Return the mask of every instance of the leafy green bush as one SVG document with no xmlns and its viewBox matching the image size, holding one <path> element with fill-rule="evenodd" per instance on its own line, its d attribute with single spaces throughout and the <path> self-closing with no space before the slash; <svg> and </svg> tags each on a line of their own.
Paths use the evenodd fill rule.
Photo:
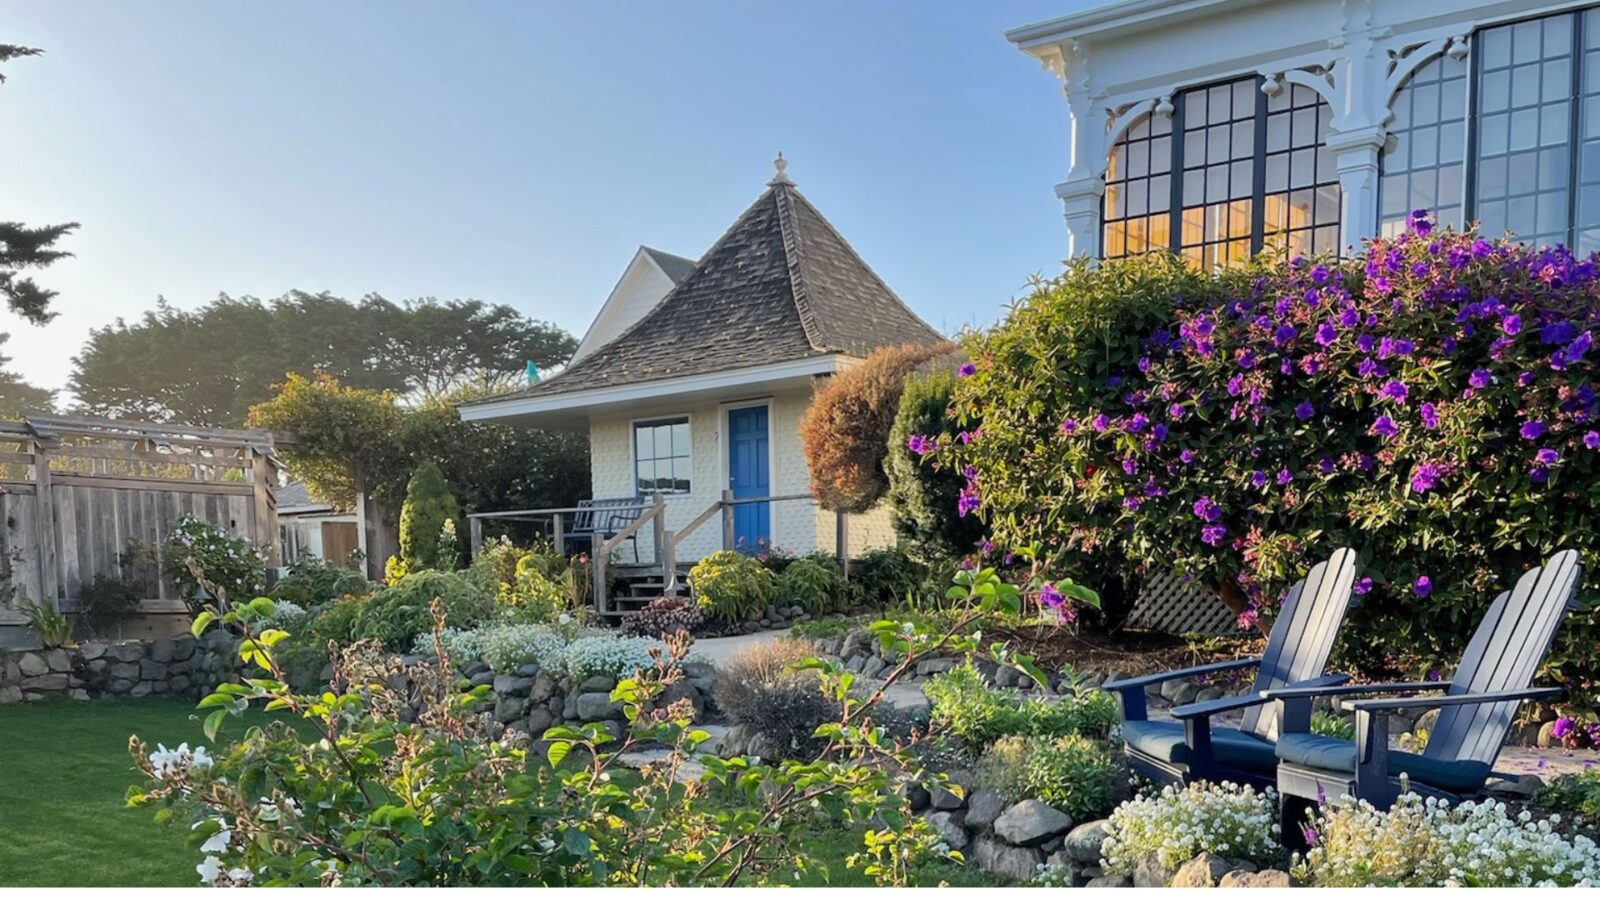
<svg viewBox="0 0 1600 900">
<path fill-rule="evenodd" d="M 1001 738 L 985 749 L 979 759 L 976 772 L 981 785 L 995 789 L 1009 803 L 1030 798 L 1037 799 L 1067 813 L 1080 822 L 1103 817 L 1114 806 L 1121 767 L 1105 742 L 1070 734 L 1054 738 L 1009 735 Z"/>
<path fill-rule="evenodd" d="M 139 586 L 103 574 L 97 576 L 79 591 L 80 617 L 93 633 L 100 636 L 109 636 L 125 621 L 137 613 L 144 595 Z"/>
<path fill-rule="evenodd" d="M 1117 806 L 1109 819 L 1110 833 L 1102 845 L 1102 868 L 1110 875 L 1131 875 L 1140 862 L 1151 858 L 1170 873 L 1204 851 L 1264 867 L 1282 865 L 1284 854 L 1280 844 L 1276 794 L 1270 790 L 1261 793 L 1253 788 L 1197 782 L 1184 787 L 1168 785 L 1158 793 L 1141 796 Z"/>
<path fill-rule="evenodd" d="M 296 561 L 288 567 L 288 572 L 276 582 L 269 594 L 273 599 L 290 602 L 308 610 L 319 610 L 338 599 L 347 595 L 361 596 L 371 592 L 374 586 L 362 573 L 326 562 L 314 557 L 307 557 Z"/>
<path fill-rule="evenodd" d="M 689 579 L 693 592 L 702 610 L 708 615 L 734 622 L 750 621 L 759 617 L 776 598 L 776 577 L 756 560 L 734 551 L 719 551 L 709 555 L 691 568 Z"/>
<path fill-rule="evenodd" d="M 523 557 L 516 567 L 514 581 L 509 585 L 500 585 L 497 601 L 502 609 L 502 614 L 518 620 L 530 622 L 552 622 L 566 610 L 566 596 L 563 588 L 548 577 L 537 556 L 531 554 Z"/>
<path fill-rule="evenodd" d="M 1578 773 L 1563 774 L 1551 780 L 1538 794 L 1537 799 L 1541 806 L 1570 813 L 1580 814 L 1591 819 L 1600 819 L 1600 768 L 1591 768 Z"/>
<path fill-rule="evenodd" d="M 959 429 L 948 414 L 956 382 L 953 370 L 908 376 L 888 443 L 885 467 L 889 484 L 888 496 L 894 528 L 914 554 L 923 560 L 960 557 L 973 552 L 986 533 L 983 521 L 960 500 L 966 483 L 958 466 L 937 454 L 937 444 L 945 435 L 970 434 L 981 428 L 975 421 L 964 422 Z"/>
<path fill-rule="evenodd" d="M 1387 811 L 1378 811 L 1365 802 L 1323 806 L 1314 811 L 1306 830 L 1314 844 L 1293 871 L 1300 883 L 1320 887 L 1513 887 L 1594 885 L 1600 882 L 1600 850 L 1591 837 L 1566 838 L 1551 820 L 1534 822 L 1530 813 L 1510 814 L 1503 802 L 1468 802 L 1453 806 L 1408 792 Z"/>
<path fill-rule="evenodd" d="M 441 554 L 447 527 L 452 539 L 459 508 L 437 464 L 429 460 L 417 466 L 406 488 L 406 498 L 402 506 L 399 525 L 400 557 L 406 572 L 435 568 L 454 569 L 455 558 L 442 559 Z M 453 553 L 453 539 L 446 551 Z"/>
<path fill-rule="evenodd" d="M 231 600 L 254 597 L 264 587 L 266 575 L 265 559 L 260 550 L 244 539 L 216 525 L 185 515 L 178 520 L 166 542 L 164 573 L 174 581 L 191 612 L 199 612 L 203 604 L 197 597 L 201 577 L 212 586 L 225 592 Z"/>
<path fill-rule="evenodd" d="M 849 585 L 856 602 L 885 607 L 907 602 L 919 593 L 927 576 L 927 567 L 913 559 L 904 551 L 896 547 L 875 549 L 867 552 L 851 564 Z M 940 593 L 948 583 L 948 579 L 940 587 Z"/>
<path fill-rule="evenodd" d="M 1158 254 L 1096 267 L 1075 261 L 1061 278 L 1040 284 L 995 330 L 970 342 L 977 371 L 957 384 L 954 406 L 961 428 L 982 421 L 976 440 L 947 443 L 950 465 L 972 467 L 968 495 L 1004 547 L 1040 542 L 1051 565 L 1090 558 L 1170 568 L 1216 590 L 1249 621 L 1249 602 L 1268 606 L 1310 565 L 1338 546 L 1362 547 L 1365 599 L 1341 633 L 1366 662 L 1422 657 L 1423 664 L 1457 658 L 1487 604 L 1541 558 L 1568 547 L 1591 559 L 1600 551 L 1600 530 L 1591 514 L 1600 473 L 1600 353 L 1591 352 L 1600 292 L 1600 268 L 1565 251 L 1434 230 L 1421 216 L 1404 235 L 1369 243 L 1364 254 L 1346 259 L 1262 260 L 1251 270 L 1205 275 Z M 1589 604 L 1567 618 L 1541 677 L 1591 699 L 1600 680 L 1589 651 L 1600 641 L 1600 606 Z"/>
<path fill-rule="evenodd" d="M 350 595 L 334 601 L 316 614 L 307 627 L 310 638 L 317 647 L 324 647 L 330 641 L 343 645 L 348 644 L 355 640 L 358 625 L 371 596 Z"/>
<path fill-rule="evenodd" d="M 460 628 L 468 628 L 488 620 L 495 611 L 494 595 L 480 580 L 468 574 L 427 570 L 407 575 L 396 584 L 381 588 L 366 601 L 355 624 L 354 638 L 373 639 L 392 649 L 402 649 L 410 646 L 418 634 L 431 630 L 430 604 L 436 597 L 441 602 L 447 624 Z"/>
<path fill-rule="evenodd" d="M 778 602 L 787 605 L 798 605 L 811 615 L 816 616 L 832 612 L 844 606 L 847 598 L 847 587 L 837 564 L 830 559 L 823 559 L 807 556 L 795 560 L 778 576 L 776 586 Z"/>
<path fill-rule="evenodd" d="M 986 747 L 1005 735 L 1023 735 L 1052 738 L 1075 734 L 1104 739 L 1118 719 L 1115 701 L 1109 694 L 1096 690 L 1083 691 L 1050 702 L 1038 697 L 1022 698 L 1015 690 L 990 688 L 969 659 L 964 663 L 929 680 L 923 689 L 931 702 L 931 720 L 935 726 L 950 731 L 972 747 Z"/>
</svg>

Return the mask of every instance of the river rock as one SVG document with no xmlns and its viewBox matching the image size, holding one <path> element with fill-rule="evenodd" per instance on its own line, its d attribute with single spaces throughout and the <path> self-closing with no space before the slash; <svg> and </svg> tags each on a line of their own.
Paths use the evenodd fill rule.
<svg viewBox="0 0 1600 900">
<path fill-rule="evenodd" d="M 1213 887 L 1222 876 L 1235 867 L 1226 859 L 1208 852 L 1203 852 L 1178 868 L 1169 884 L 1173 887 Z"/>
<path fill-rule="evenodd" d="M 981 830 L 990 827 L 1005 809 L 1005 802 L 996 790 L 984 788 L 973 792 L 969 797 L 966 824 L 970 827 Z"/>
<path fill-rule="evenodd" d="M 1081 824 L 1072 829 L 1064 838 L 1064 849 L 1075 861 L 1088 864 L 1098 864 L 1101 859 L 1101 848 L 1105 840 L 1110 834 L 1109 820 L 1102 819 Z"/>
<path fill-rule="evenodd" d="M 1045 858 L 1043 852 L 1035 848 L 1012 846 L 990 837 L 981 837 L 972 844 L 971 857 L 983 870 L 1008 876 L 1019 881 L 1026 881 L 1034 877 Z"/>
</svg>

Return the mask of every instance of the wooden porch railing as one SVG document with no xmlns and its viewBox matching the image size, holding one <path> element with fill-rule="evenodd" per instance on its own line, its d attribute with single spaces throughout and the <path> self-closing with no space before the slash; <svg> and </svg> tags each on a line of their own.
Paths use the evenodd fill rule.
<svg viewBox="0 0 1600 900">
<path fill-rule="evenodd" d="M 662 552 L 657 557 L 662 563 L 665 589 L 669 591 L 677 587 L 677 548 L 683 539 L 719 513 L 721 518 L 721 550 L 732 550 L 736 548 L 735 529 L 735 511 L 739 506 L 769 503 L 815 500 L 810 494 L 798 494 L 735 499 L 731 490 L 724 490 L 719 499 L 711 504 L 684 527 L 676 531 L 666 529 L 662 538 Z M 841 512 L 836 512 L 835 553 L 845 578 L 849 579 L 848 516 Z"/>
</svg>

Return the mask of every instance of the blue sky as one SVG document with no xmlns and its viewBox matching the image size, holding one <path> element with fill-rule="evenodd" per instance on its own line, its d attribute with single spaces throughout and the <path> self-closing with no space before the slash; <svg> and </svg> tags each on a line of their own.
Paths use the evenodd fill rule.
<svg viewBox="0 0 1600 900">
<path fill-rule="evenodd" d="M 221 293 L 273 297 L 295 288 L 344 295 L 469 297 L 502 302 L 580 334 L 640 243 L 696 258 L 762 190 L 781 149 L 800 188 L 912 307 L 945 331 L 994 321 L 1032 273 L 1058 271 L 1067 238 L 1051 186 L 1065 177 L 1068 155 L 1067 111 L 1052 77 L 1002 38 L 1006 28 L 1086 7 L 1084 0 L 990 2 L 557 2 L 399 3 L 0 0 L 0 41 L 44 47 L 46 56 L 12 62 L 0 94 L 0 215 L 34 224 L 78 219 L 69 259 L 46 271 L 40 280 L 61 292 L 58 320 L 41 329 L 0 314 L 15 367 L 36 383 L 60 388 L 89 329 L 141 314 L 161 295 L 180 308 L 201 305 Z"/>
</svg>

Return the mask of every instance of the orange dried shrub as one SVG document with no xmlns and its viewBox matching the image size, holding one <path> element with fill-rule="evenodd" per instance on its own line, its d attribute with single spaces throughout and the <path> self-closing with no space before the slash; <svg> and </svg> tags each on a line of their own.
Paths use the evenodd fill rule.
<svg viewBox="0 0 1600 900">
<path fill-rule="evenodd" d="M 888 482 L 884 467 L 887 444 L 907 375 L 931 360 L 958 352 L 956 346 L 949 342 L 933 345 L 906 345 L 882 348 L 868 355 L 859 365 L 830 378 L 820 387 L 798 426 L 814 491 L 822 507 L 855 514 L 870 509 L 886 494 Z"/>
</svg>

